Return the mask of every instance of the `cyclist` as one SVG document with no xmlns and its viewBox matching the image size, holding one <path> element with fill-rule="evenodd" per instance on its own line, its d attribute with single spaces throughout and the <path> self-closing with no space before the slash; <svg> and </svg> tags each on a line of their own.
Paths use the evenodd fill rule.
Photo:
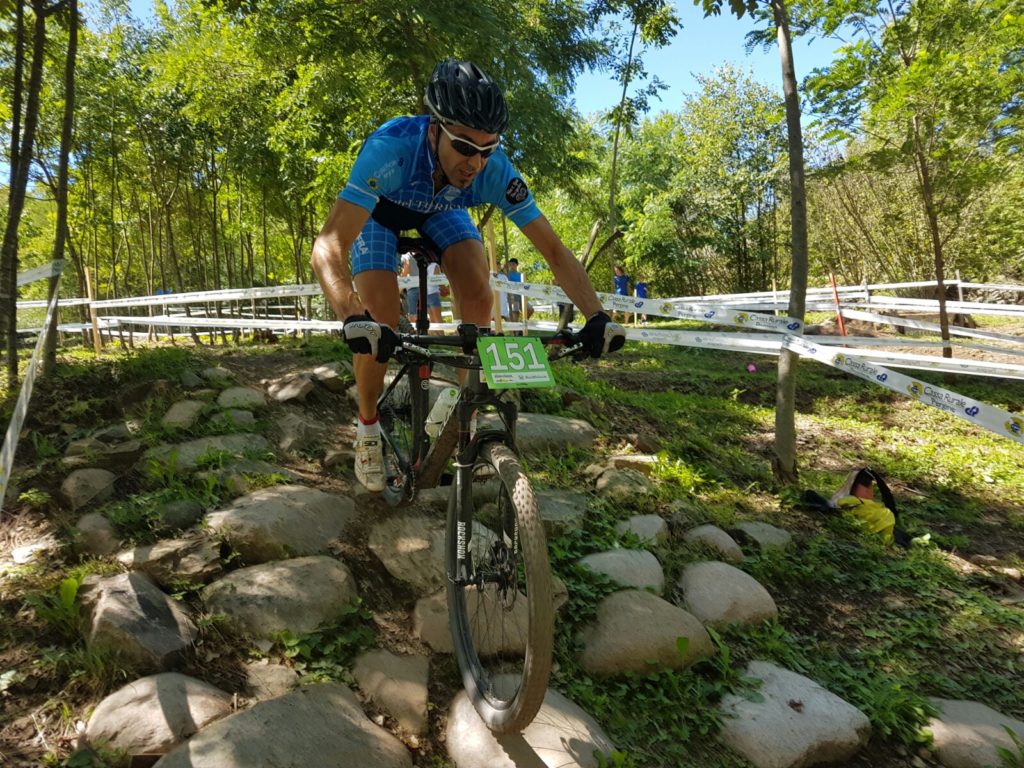
<svg viewBox="0 0 1024 768">
<path fill-rule="evenodd" d="M 482 240 L 466 209 L 481 204 L 495 204 L 515 223 L 544 257 L 558 282 L 587 319 L 581 333 L 587 351 L 593 358 L 622 346 L 626 334 L 605 312 L 585 271 L 539 210 L 527 186 L 500 147 L 500 138 L 509 123 L 508 109 L 500 87 L 472 62 L 449 60 L 437 64 L 426 87 L 424 101 L 428 114 L 395 118 L 383 124 L 364 142 L 348 179 L 313 246 L 311 264 L 337 317 L 346 319 L 343 334 L 355 354 L 353 359 L 358 395 L 358 421 L 355 448 L 355 476 L 369 491 L 382 491 L 384 484 L 380 431 L 376 403 L 383 389 L 387 362 L 397 342 L 396 329 L 401 311 L 397 279 L 397 233 L 414 228 L 435 244 L 454 295 L 458 298 L 463 322 L 489 327 L 492 299 Z"/>
</svg>

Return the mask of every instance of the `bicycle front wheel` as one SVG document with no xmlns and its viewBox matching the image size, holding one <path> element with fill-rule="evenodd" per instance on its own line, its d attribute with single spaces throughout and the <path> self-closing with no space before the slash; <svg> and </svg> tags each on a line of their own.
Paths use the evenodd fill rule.
<svg viewBox="0 0 1024 768">
<path fill-rule="evenodd" d="M 420 380 L 411 369 L 403 369 L 388 386 L 378 403 L 378 407 L 382 436 L 382 449 L 385 479 L 385 483 L 382 495 L 389 505 L 396 506 L 407 500 L 411 494 L 413 481 L 412 470 L 416 460 L 418 448 L 414 426 L 423 423 L 426 409 L 426 394 L 419 385 Z"/>
<path fill-rule="evenodd" d="M 449 624 L 464 686 L 485 724 L 495 733 L 518 733 L 531 722 L 542 705 L 550 674 L 553 640 L 553 597 L 546 542 L 533 491 L 514 452 L 505 444 L 490 442 L 482 447 L 474 465 L 472 482 L 456 485 L 449 506 L 446 554 L 447 559 Z M 468 513 L 472 522 L 472 539 L 463 543 L 468 556 L 461 564 L 458 559 L 459 537 L 467 535 L 465 526 L 460 525 L 455 493 L 461 493 L 464 521 Z"/>
</svg>

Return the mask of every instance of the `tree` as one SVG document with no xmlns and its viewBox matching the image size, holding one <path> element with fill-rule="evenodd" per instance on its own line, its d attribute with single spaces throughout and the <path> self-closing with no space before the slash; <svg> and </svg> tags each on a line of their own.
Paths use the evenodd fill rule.
<svg viewBox="0 0 1024 768">
<path fill-rule="evenodd" d="M 64 88 L 64 111 L 62 123 L 56 191 L 57 213 L 53 258 L 54 263 L 62 264 L 68 235 L 67 212 L 68 172 L 69 158 L 72 138 L 75 88 L 74 80 L 79 22 L 77 0 L 69 0 L 68 8 L 69 22 L 68 45 L 66 53 Z M 44 375 L 52 373 L 56 365 L 56 343 L 58 314 L 54 311 L 49 328 L 43 329 L 46 336 L 44 348 L 43 369 Z M 51 300 L 58 287 L 60 276 L 55 276 L 50 281 L 49 292 Z"/>
<path fill-rule="evenodd" d="M 806 200 L 800 104 L 791 41 L 788 11 L 784 0 L 763 0 L 773 19 L 781 61 L 789 153 L 791 240 L 791 266 L 789 316 L 802 321 L 804 317 L 808 268 Z M 784 347 L 780 354 L 776 395 L 775 450 L 772 463 L 775 478 L 786 484 L 796 483 L 798 475 L 796 451 L 795 398 L 796 381 L 799 356 Z M 729 0 L 731 11 L 738 17 L 759 11 L 759 0 Z M 706 15 L 721 13 L 722 0 L 694 0 L 696 5 L 702 5 Z"/>
<path fill-rule="evenodd" d="M 961 228 L 980 193 L 1000 178 L 1000 149 L 1012 147 L 1020 114 L 1020 97 L 1024 84 L 1021 72 L 1024 23 L 1011 0 L 860 0 L 841 4 L 807 3 L 803 22 L 836 37 L 851 23 L 859 34 L 856 41 L 845 45 L 839 59 L 830 67 L 809 77 L 808 88 L 820 110 L 826 112 L 833 135 L 845 139 L 857 136 L 867 137 L 860 159 L 877 169 L 892 170 L 908 164 L 915 174 L 918 196 L 932 257 L 945 357 L 951 357 L 944 285 L 948 244 Z"/>
</svg>

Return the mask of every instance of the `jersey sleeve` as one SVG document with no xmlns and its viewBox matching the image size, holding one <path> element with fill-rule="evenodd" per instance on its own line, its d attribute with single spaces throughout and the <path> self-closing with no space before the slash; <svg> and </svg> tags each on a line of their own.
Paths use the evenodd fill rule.
<svg viewBox="0 0 1024 768">
<path fill-rule="evenodd" d="M 497 205 L 510 220 L 520 229 L 542 215 L 525 181 L 515 169 L 504 153 L 495 153 L 485 172 L 486 190 L 486 201 Z"/>
<path fill-rule="evenodd" d="M 400 188 L 402 180 L 399 148 L 394 141 L 389 141 L 384 137 L 371 136 L 365 142 L 356 159 L 346 185 L 339 194 L 339 198 L 360 206 L 372 212 L 381 196 Z"/>
</svg>

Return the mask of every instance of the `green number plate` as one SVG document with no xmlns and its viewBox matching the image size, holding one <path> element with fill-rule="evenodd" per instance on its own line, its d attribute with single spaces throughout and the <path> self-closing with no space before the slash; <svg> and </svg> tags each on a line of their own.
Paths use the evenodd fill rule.
<svg viewBox="0 0 1024 768">
<path fill-rule="evenodd" d="M 488 386 L 494 389 L 537 387 L 551 387 L 555 383 L 548 359 L 540 339 L 533 337 L 498 337 L 483 337 L 478 339 L 478 351 L 481 358 L 485 380 Z"/>
</svg>

